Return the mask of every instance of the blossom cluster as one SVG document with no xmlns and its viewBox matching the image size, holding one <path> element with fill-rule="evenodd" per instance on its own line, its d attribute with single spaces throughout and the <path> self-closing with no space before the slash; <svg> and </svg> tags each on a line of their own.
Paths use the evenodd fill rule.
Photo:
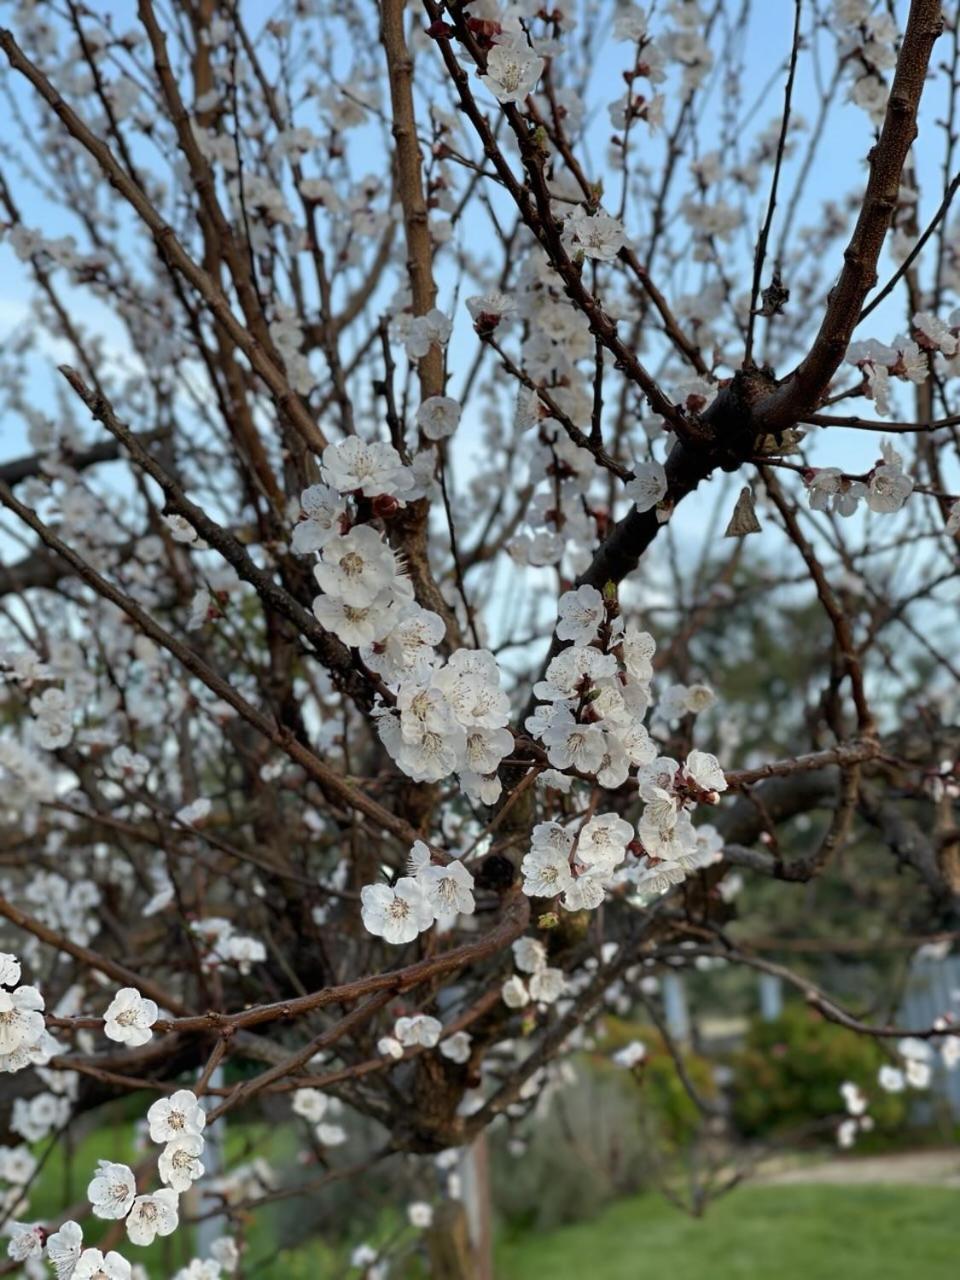
<svg viewBox="0 0 960 1280">
<path fill-rule="evenodd" d="M 338 1146 L 346 1141 L 346 1133 L 342 1126 L 331 1122 L 331 1118 L 338 1114 L 340 1107 L 339 1101 L 312 1087 L 305 1087 L 295 1091 L 293 1097 L 293 1112 L 313 1126 L 313 1134 L 317 1142 L 326 1147 Z"/>
<path fill-rule="evenodd" d="M 158 1170 L 164 1186 L 151 1193 L 138 1194 L 135 1175 L 127 1164 L 101 1159 L 86 1191 L 94 1215 L 102 1219 L 124 1222 L 128 1239 L 135 1245 L 148 1246 L 158 1237 L 170 1236 L 179 1226 L 178 1198 L 204 1173 L 202 1161 L 206 1115 L 196 1095 L 184 1088 L 154 1102 L 147 1111 L 147 1125 L 150 1139 L 163 1147 L 158 1159 Z M 28 1264 L 45 1256 L 52 1265 L 58 1280 L 132 1280 L 133 1270 L 129 1261 L 116 1251 L 83 1246 L 83 1228 L 71 1219 L 51 1233 L 38 1224 L 14 1223 L 8 1250 L 11 1257 Z M 217 1251 L 203 1276 L 215 1279 L 221 1274 L 221 1264 L 229 1272 L 236 1263 L 227 1241 L 222 1241 L 213 1246 Z M 200 1274 L 188 1266 L 183 1275 Z"/>
<path fill-rule="evenodd" d="M 536 938 L 524 937 L 515 941 L 512 946 L 514 963 L 518 972 L 506 980 L 501 991 L 504 1003 L 510 1008 L 520 1009 L 531 1003 L 550 1006 L 563 996 L 567 988 L 567 980 L 562 970 L 548 965 L 546 947 Z"/>
<path fill-rule="evenodd" d="M 437 863 L 431 850 L 423 841 L 417 841 L 409 852 L 408 874 L 398 878 L 391 884 L 381 883 L 365 885 L 361 892 L 361 912 L 364 925 L 369 932 L 392 944 L 403 944 L 411 941 L 437 921 L 449 925 L 459 915 L 472 915 L 475 909 L 473 876 L 463 862 L 449 858 Z"/>
<path fill-rule="evenodd" d="M 380 738 L 400 769 L 415 781 L 437 781 L 456 772 L 466 793 L 478 801 L 490 804 L 499 796 L 498 766 L 514 745 L 507 726 L 509 708 L 496 660 L 488 650 L 456 649 L 444 663 L 436 650 L 446 632 L 442 618 L 415 601 L 411 583 L 396 552 L 373 523 L 356 520 L 362 502 L 386 517 L 418 491 L 416 476 L 391 444 L 350 438 L 325 450 L 323 466 L 324 485 L 306 490 L 301 500 L 304 517 L 293 532 L 293 548 L 300 553 L 321 552 L 313 571 L 322 592 L 314 601 L 314 613 L 321 623 L 345 644 L 358 649 L 362 660 L 396 694 L 394 707 L 379 707 L 377 725 Z M 424 401 L 419 418 L 428 435 L 442 435 L 453 420 L 448 405 Z M 347 511 L 348 497 L 356 505 L 352 516 Z"/>
<path fill-rule="evenodd" d="M 449 1060 L 458 1063 L 465 1063 L 470 1056 L 472 1037 L 465 1030 L 445 1034 L 443 1024 L 435 1017 L 423 1013 L 398 1017 L 391 1034 L 381 1037 L 377 1045 L 378 1052 L 386 1057 L 398 1060 L 402 1058 L 407 1049 L 431 1049 L 438 1046 L 440 1054 Z"/>
<path fill-rule="evenodd" d="M 883 123 L 889 87 L 884 74 L 896 65 L 899 31 L 892 15 L 873 6 L 869 0 L 835 0 L 833 18 L 841 35 L 839 51 L 850 71 L 853 81 L 849 99 L 867 113 L 875 126 Z"/>
<path fill-rule="evenodd" d="M 585 821 L 541 823 L 534 827 L 531 847 L 522 862 L 524 892 L 534 897 L 559 898 L 568 911 L 599 907 L 609 889 L 628 883 L 639 896 L 658 894 L 719 857 L 720 838 L 712 827 L 694 828 L 690 814 L 698 803 L 715 804 L 728 783 L 715 756 L 693 749 L 682 763 L 659 755 L 644 721 L 652 701 L 654 642 L 652 635 L 627 626 L 611 599 L 587 584 L 560 597 L 557 638 L 573 642 L 552 659 L 543 678 L 533 689 L 540 702 L 525 724 L 530 733 L 545 749 L 552 782 L 566 790 L 575 776 L 593 779 L 608 790 L 635 784 L 643 807 L 637 828 L 615 813 L 590 814 Z M 695 709 L 699 699 L 683 686 L 683 706 Z M 699 706 L 710 705 L 709 689 Z"/>
<path fill-rule="evenodd" d="M 862 500 L 872 512 L 883 514 L 897 512 L 913 491 L 914 481 L 904 472 L 902 456 L 885 440 L 881 444 L 881 457 L 871 471 L 861 478 L 847 475 L 838 468 L 828 467 L 811 469 L 804 474 L 811 509 L 823 511 L 828 510 L 845 517 L 853 516 Z"/>
</svg>

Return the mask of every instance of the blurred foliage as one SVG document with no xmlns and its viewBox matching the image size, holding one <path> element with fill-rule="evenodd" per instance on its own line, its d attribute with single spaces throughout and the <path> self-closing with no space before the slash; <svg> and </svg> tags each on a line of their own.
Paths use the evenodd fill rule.
<svg viewBox="0 0 960 1280">
<path fill-rule="evenodd" d="M 869 1112 L 879 1133 L 895 1131 L 905 1120 L 907 1105 L 904 1096 L 887 1093 L 877 1085 L 878 1067 L 889 1060 L 875 1040 L 831 1023 L 803 1005 L 788 1005 L 781 1016 L 771 1021 L 754 1020 L 743 1048 L 734 1058 L 733 1113 L 735 1123 L 744 1136 L 796 1140 L 833 1132 L 831 1123 L 846 1114 L 839 1087 L 847 1080 L 859 1085 L 869 1099 Z"/>
<path fill-rule="evenodd" d="M 493 1145 L 492 1194 L 497 1215 L 513 1229 L 547 1229 L 562 1223 L 582 1220 L 617 1198 L 654 1184 L 665 1165 L 695 1140 L 700 1120 L 698 1109 L 686 1091 L 658 1032 L 650 1026 L 610 1017 L 591 1049 L 573 1059 L 576 1082 L 543 1096 L 529 1116 L 506 1133 L 500 1128 Z M 686 1073 L 699 1094 L 709 1099 L 717 1093 L 708 1061 L 692 1053 L 683 1055 Z M 630 1070 L 613 1062 L 610 1055 L 636 1039 L 648 1049 L 644 1061 Z M 523 1142 L 523 1153 L 519 1157 L 508 1150 L 511 1142 Z"/>
<path fill-rule="evenodd" d="M 647 1132 L 661 1153 L 675 1152 L 691 1142 L 699 1129 L 701 1114 L 679 1074 L 675 1064 L 659 1032 L 653 1027 L 610 1016 L 604 1019 L 602 1034 L 597 1041 L 597 1053 L 591 1059 L 591 1067 L 602 1074 L 615 1074 L 632 1078 L 635 1090 L 639 1089 L 639 1099 Z M 712 1102 L 717 1092 L 712 1066 L 705 1057 L 686 1050 L 682 1055 L 683 1067 L 688 1080 L 699 1097 Z M 612 1061 L 611 1055 L 635 1040 L 642 1042 L 647 1051 L 643 1062 L 629 1072 Z"/>
</svg>

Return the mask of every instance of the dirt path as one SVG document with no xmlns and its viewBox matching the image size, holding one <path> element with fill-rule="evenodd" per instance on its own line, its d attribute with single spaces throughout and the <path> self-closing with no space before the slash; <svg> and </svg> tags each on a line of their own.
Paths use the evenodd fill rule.
<svg viewBox="0 0 960 1280">
<path fill-rule="evenodd" d="M 776 1184 L 831 1184 L 844 1185 L 889 1184 L 931 1185 L 960 1188 L 960 1147 L 945 1150 L 925 1151 L 885 1156 L 834 1158 L 820 1162 L 760 1172 L 760 1181 Z"/>
</svg>

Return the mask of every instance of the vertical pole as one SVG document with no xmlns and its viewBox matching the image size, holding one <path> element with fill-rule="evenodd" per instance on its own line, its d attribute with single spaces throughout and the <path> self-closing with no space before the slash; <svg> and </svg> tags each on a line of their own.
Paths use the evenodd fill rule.
<svg viewBox="0 0 960 1280">
<path fill-rule="evenodd" d="M 223 1220 L 221 1216 L 203 1216 L 216 1202 L 203 1194 L 203 1181 L 196 1185 L 198 1203 L 194 1208 L 202 1216 L 197 1224 L 194 1248 L 195 1256 L 201 1259 L 208 1258 L 213 1244 L 223 1232 Z M 221 1117 L 213 1127 L 204 1129 L 203 1135 L 205 1142 L 203 1155 L 204 1181 L 216 1179 L 224 1170 L 223 1146 L 225 1139 L 225 1119 Z M 209 1084 L 213 1089 L 224 1085 L 224 1071 L 222 1066 L 217 1066 L 211 1075 Z M 218 1095 L 209 1093 L 200 1099 L 205 1110 L 212 1110 L 218 1100 Z"/>
<path fill-rule="evenodd" d="M 492 1234 L 489 1169 L 489 1150 L 486 1132 L 482 1132 L 471 1146 L 463 1149 L 458 1167 L 474 1262 L 474 1280 L 493 1280 Z"/>
<path fill-rule="evenodd" d="M 783 1006 L 782 978 L 774 974 L 762 973 L 759 976 L 759 992 L 761 1016 L 765 1022 L 776 1020 L 782 1012 Z"/>
<path fill-rule="evenodd" d="M 691 1025 L 683 978 L 678 972 L 668 971 L 662 978 L 662 989 L 664 1004 L 664 1011 L 668 1030 L 672 1039 L 681 1045 L 689 1045 L 691 1038 Z"/>
</svg>

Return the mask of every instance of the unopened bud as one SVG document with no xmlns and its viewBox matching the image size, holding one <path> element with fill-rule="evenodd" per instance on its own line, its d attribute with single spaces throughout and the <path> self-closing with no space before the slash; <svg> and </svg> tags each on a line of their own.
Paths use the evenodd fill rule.
<svg viewBox="0 0 960 1280">
<path fill-rule="evenodd" d="M 400 506 L 398 499 L 392 495 L 381 494 L 373 498 L 371 505 L 374 516 L 384 519 L 389 519 L 396 514 Z"/>
</svg>

